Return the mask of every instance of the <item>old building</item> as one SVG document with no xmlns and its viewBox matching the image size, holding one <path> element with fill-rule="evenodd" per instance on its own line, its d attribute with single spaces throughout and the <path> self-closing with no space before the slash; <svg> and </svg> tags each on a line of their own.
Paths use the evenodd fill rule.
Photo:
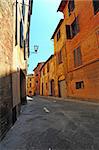
<svg viewBox="0 0 99 150">
<path fill-rule="evenodd" d="M 42 66 L 44 63 L 45 62 L 42 62 L 38 63 L 38 65 L 34 68 L 33 72 L 34 70 L 34 74 L 35 86 L 35 95 L 40 95 L 40 70 Z"/>
<path fill-rule="evenodd" d="M 27 77 L 27 96 L 31 96 L 30 97 L 35 95 L 35 79 L 34 74 L 28 74 Z"/>
<path fill-rule="evenodd" d="M 13 39 L 12 37 L 13 33 L 12 28 L 13 24 L 12 15 L 12 0 L 8 0 L 8 1 L 5 0 L 3 1 L 4 0 L 0 1 L 0 140 L 7 131 L 10 127 L 12 122 L 12 107 L 13 103 L 12 88 L 12 75 L 11 77 L 12 71 L 12 66 L 13 46 Z"/>
<path fill-rule="evenodd" d="M 49 96 L 55 96 L 55 59 L 54 55 L 51 55 L 48 59 L 43 65 L 40 70 L 41 74 L 40 83 L 40 95 Z"/>
<path fill-rule="evenodd" d="M 33 1 L 23 0 L 14 0 L 16 1 L 10 0 L 1 0 L 0 3 L 0 138 L 1 140 L 8 130 L 16 120 L 18 115 L 20 111 L 20 104 L 25 100 L 26 94 L 26 79 L 27 61 L 29 53 L 29 43 L 30 23 L 30 17 L 32 13 L 32 5 Z"/>
<path fill-rule="evenodd" d="M 54 32 L 51 39 L 54 39 L 54 49 L 55 65 L 55 95 L 61 97 L 65 97 L 67 96 L 67 92 L 66 77 L 67 73 L 66 60 L 66 46 L 65 41 L 66 43 L 65 27 L 65 23 L 64 19 L 61 19 Z"/>
<path fill-rule="evenodd" d="M 66 79 L 67 85 L 67 89 L 68 95 L 69 97 L 73 97 L 87 99 L 99 100 L 99 1 L 91 0 L 87 1 L 83 1 L 73 0 L 72 1 L 68 0 L 62 0 L 58 9 L 58 11 L 62 12 L 64 15 L 66 39 L 66 51 L 67 71 L 68 75 Z"/>
</svg>

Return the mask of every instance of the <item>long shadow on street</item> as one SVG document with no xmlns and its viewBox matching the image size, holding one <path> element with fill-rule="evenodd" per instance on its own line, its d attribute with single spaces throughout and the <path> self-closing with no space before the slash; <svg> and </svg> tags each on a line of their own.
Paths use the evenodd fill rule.
<svg viewBox="0 0 99 150">
<path fill-rule="evenodd" d="M 22 106 L 22 109 L 21 114 L 13 127 L 12 127 L 3 140 L 0 145 L 1 146 L 1 150 L 99 150 L 99 104 L 95 105 L 90 103 L 82 103 L 69 101 L 64 101 L 56 99 L 46 98 L 48 99 L 41 97 L 33 97 L 33 99 L 29 99 L 27 105 Z"/>
</svg>

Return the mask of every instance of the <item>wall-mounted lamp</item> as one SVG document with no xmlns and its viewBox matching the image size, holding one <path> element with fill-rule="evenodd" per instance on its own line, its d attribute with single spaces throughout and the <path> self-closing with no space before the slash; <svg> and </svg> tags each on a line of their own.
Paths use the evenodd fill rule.
<svg viewBox="0 0 99 150">
<path fill-rule="evenodd" d="M 34 45 L 34 52 L 30 52 L 33 53 L 37 53 L 38 51 L 39 46 L 38 45 Z"/>
<path fill-rule="evenodd" d="M 34 51 L 29 53 L 31 54 L 29 55 L 33 54 L 37 54 L 39 46 L 38 45 L 34 45 Z M 29 63 L 28 66 L 29 68 Z"/>
</svg>

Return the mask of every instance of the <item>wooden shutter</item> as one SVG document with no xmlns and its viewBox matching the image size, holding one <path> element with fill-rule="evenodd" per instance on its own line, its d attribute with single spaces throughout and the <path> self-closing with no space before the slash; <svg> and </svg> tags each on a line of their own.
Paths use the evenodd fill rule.
<svg viewBox="0 0 99 150">
<path fill-rule="evenodd" d="M 20 46 L 22 49 L 23 45 L 23 27 L 22 20 L 21 18 L 20 25 Z"/>
<path fill-rule="evenodd" d="M 17 22 L 18 18 L 17 11 L 17 0 L 16 1 L 16 8 L 15 12 L 16 10 L 15 14 L 16 12 L 15 21 L 15 45 L 17 45 Z"/>
<path fill-rule="evenodd" d="M 74 49 L 74 65 L 76 68 L 77 64 L 77 51 L 78 50 Z"/>
<path fill-rule="evenodd" d="M 79 67 L 82 63 L 82 56 L 80 47 L 78 47 L 77 50 L 77 55 L 78 59 L 77 57 L 78 61 L 78 65 Z"/>
<path fill-rule="evenodd" d="M 94 13 L 94 14 L 98 14 L 97 13 L 99 10 L 99 0 L 93 0 Z"/>
<path fill-rule="evenodd" d="M 26 43 L 24 39 L 24 60 L 26 60 Z"/>
<path fill-rule="evenodd" d="M 70 25 L 66 25 L 66 31 L 67 39 L 71 39 L 72 38 L 71 31 L 71 26 Z"/>
<path fill-rule="evenodd" d="M 80 30 L 79 25 L 79 17 L 76 17 L 76 22 L 77 34 Z"/>
<path fill-rule="evenodd" d="M 76 48 L 78 49 L 74 49 L 74 66 L 77 67 L 81 65 L 82 65 L 82 56 L 80 47 Z"/>
</svg>

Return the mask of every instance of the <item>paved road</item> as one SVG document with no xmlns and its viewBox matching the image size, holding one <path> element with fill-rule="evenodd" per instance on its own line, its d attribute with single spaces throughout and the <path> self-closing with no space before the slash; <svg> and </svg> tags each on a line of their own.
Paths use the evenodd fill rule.
<svg viewBox="0 0 99 150">
<path fill-rule="evenodd" d="M 22 107 L 22 111 L 20 116 L 13 127 L 10 130 L 4 139 L 1 143 L 0 147 L 1 149 L 0 150 L 99 150 L 99 104 L 97 105 L 90 104 L 86 103 L 82 103 L 65 101 L 55 99 L 47 99 L 38 97 L 34 97 L 31 101 L 28 101 L 28 104 Z"/>
</svg>

